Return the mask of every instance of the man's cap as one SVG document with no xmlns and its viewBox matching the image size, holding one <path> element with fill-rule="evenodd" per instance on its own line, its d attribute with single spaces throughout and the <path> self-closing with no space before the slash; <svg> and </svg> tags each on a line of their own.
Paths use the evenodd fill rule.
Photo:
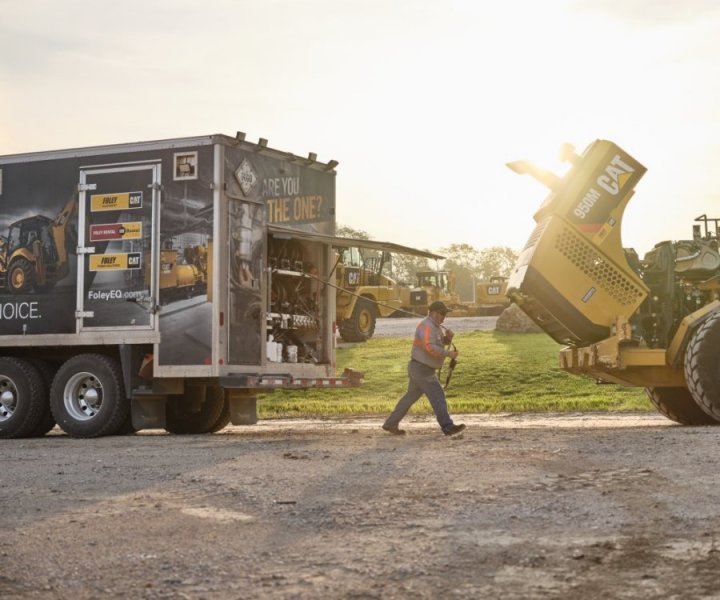
<svg viewBox="0 0 720 600">
<path fill-rule="evenodd" d="M 431 303 L 428 309 L 430 313 L 431 312 L 436 312 L 440 313 L 444 315 L 452 311 L 441 301 L 436 301 Z"/>
</svg>

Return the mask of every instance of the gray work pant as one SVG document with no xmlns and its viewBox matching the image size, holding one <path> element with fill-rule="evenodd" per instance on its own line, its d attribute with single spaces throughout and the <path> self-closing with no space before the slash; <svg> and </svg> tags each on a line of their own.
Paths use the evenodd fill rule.
<svg viewBox="0 0 720 600">
<path fill-rule="evenodd" d="M 397 427 L 412 406 L 423 394 L 427 395 L 441 429 L 446 432 L 453 426 L 453 422 L 449 414 L 444 391 L 433 368 L 411 359 L 408 365 L 408 373 L 409 379 L 407 392 L 398 402 L 395 408 L 385 422 L 386 427 Z"/>
</svg>

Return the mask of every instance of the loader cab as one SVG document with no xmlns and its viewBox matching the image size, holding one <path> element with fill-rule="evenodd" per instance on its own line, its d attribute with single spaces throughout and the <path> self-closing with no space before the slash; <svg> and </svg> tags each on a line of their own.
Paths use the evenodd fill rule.
<svg viewBox="0 0 720 600">
<path fill-rule="evenodd" d="M 54 264 L 58 259 L 57 253 L 51 231 L 52 220 L 42 215 L 38 215 L 15 222 L 10 226 L 8 235 L 5 255 L 8 262 L 19 251 L 26 249 L 29 254 L 41 255 L 44 264 Z M 35 250 L 36 242 L 38 242 L 39 250 Z"/>
<path fill-rule="evenodd" d="M 423 288 L 429 287 L 437 289 L 447 293 L 450 293 L 449 284 L 449 273 L 444 271 L 426 271 L 426 272 L 417 272 L 417 286 Z"/>
</svg>

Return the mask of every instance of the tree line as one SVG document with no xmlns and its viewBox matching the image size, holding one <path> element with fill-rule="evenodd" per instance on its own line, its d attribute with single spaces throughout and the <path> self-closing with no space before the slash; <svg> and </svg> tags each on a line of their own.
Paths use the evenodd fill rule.
<svg viewBox="0 0 720 600">
<path fill-rule="evenodd" d="M 455 243 L 448 246 L 432 251 L 447 258 L 442 262 L 409 255 L 393 254 L 391 262 L 384 267 L 384 273 L 400 283 L 414 284 L 417 271 L 434 270 L 445 270 L 454 272 L 456 284 L 456 290 L 462 299 L 469 300 L 473 295 L 473 280 L 486 281 L 495 276 L 507 277 L 511 274 L 519 253 L 508 246 L 495 246 L 478 249 L 467 243 Z M 344 225 L 339 225 L 336 232 L 337 236 L 368 240 L 372 237 L 367 232 Z M 372 251 L 365 251 L 366 256 L 374 255 Z"/>
</svg>

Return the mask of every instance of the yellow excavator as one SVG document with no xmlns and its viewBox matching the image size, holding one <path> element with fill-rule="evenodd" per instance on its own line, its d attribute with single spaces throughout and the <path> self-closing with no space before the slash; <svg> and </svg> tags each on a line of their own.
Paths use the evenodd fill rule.
<svg viewBox="0 0 720 600">
<path fill-rule="evenodd" d="M 77 198 L 73 196 L 54 219 L 40 215 L 25 218 L 10 224 L 7 237 L 0 237 L 0 289 L 5 289 L 14 294 L 23 294 L 32 292 L 47 293 L 62 279 L 69 274 L 68 256 L 76 253 L 77 241 L 77 233 L 73 219 L 77 210 Z"/>
<path fill-rule="evenodd" d="M 560 353 L 560 368 L 608 383 L 644 387 L 649 398 L 659 412 L 679 424 L 720 424 L 720 254 L 718 250 L 720 220 L 702 215 L 696 219 L 692 239 L 657 243 L 642 259 L 633 249 L 622 247 L 620 233 L 624 210 L 646 168 L 620 147 L 607 140 L 595 140 L 580 156 L 567 144 L 561 154 L 572 166 L 562 178 L 522 160 L 507 165 L 517 173 L 532 175 L 551 191 L 534 216 L 536 226 L 520 255 L 508 284 L 508 296 L 555 341 L 566 346 Z"/>
</svg>

